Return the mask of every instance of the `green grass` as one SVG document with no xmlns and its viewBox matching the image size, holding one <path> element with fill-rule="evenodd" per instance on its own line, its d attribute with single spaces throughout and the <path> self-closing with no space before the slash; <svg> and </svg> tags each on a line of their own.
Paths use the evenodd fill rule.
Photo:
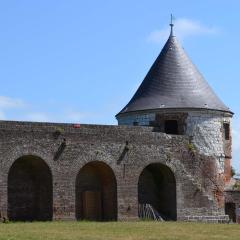
<svg viewBox="0 0 240 240">
<path fill-rule="evenodd" d="M 128 240 L 141 240 L 145 239 L 154 240 L 159 240 L 164 239 L 168 240 L 172 239 L 177 240 L 207 240 L 212 239 L 221 240 L 225 239 L 238 240 L 240 239 L 240 225 L 234 224 L 213 224 L 193 223 L 171 222 L 166 223 L 156 222 L 110 222 L 106 223 L 86 222 L 35 222 L 33 223 L 16 223 L 0 224 L 0 240 L 30 240 L 74 240 L 78 239 L 83 240 Z"/>
</svg>

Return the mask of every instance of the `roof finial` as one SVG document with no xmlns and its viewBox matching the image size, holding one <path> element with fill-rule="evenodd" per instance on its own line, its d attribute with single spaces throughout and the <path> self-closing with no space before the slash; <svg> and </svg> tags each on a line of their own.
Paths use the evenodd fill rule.
<svg viewBox="0 0 240 240">
<path fill-rule="evenodd" d="M 169 26 L 170 24 L 171 30 L 170 34 L 172 37 L 173 33 L 173 25 L 174 27 L 173 20 L 173 15 L 171 13 L 171 20 Z"/>
</svg>

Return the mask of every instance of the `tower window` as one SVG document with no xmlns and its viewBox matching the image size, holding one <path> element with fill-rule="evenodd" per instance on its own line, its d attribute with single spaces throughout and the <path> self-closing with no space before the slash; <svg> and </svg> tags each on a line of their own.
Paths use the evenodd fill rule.
<svg viewBox="0 0 240 240">
<path fill-rule="evenodd" d="M 133 126 L 138 126 L 138 122 L 134 121 L 133 124 Z"/>
<path fill-rule="evenodd" d="M 224 123 L 223 126 L 224 130 L 224 134 L 225 140 L 229 140 L 230 138 L 230 124 L 228 123 Z"/>
<path fill-rule="evenodd" d="M 165 123 L 165 133 L 170 134 L 179 134 L 178 129 L 178 124 L 177 120 L 166 120 Z"/>
</svg>

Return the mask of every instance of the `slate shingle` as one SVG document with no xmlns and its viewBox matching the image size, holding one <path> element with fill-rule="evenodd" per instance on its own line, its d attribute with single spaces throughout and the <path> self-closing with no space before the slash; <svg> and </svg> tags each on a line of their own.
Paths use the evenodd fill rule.
<svg viewBox="0 0 240 240">
<path fill-rule="evenodd" d="M 175 36 L 171 33 L 165 45 L 138 89 L 130 101 L 117 115 L 137 111 L 157 109 L 186 108 L 208 109 L 224 111 L 225 112 L 231 112 L 216 95 L 187 55 Z"/>
</svg>

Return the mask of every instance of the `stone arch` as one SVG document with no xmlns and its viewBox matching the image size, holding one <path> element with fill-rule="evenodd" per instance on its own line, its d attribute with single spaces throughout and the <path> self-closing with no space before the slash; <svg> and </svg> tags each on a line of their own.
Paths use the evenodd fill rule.
<svg viewBox="0 0 240 240">
<path fill-rule="evenodd" d="M 176 204 L 176 182 L 175 177 L 173 172 L 167 165 L 160 163 L 151 163 L 144 168 L 141 173 L 139 177 L 138 186 L 138 201 L 140 205 L 150 204 L 161 216 L 165 220 L 176 220 L 177 216 L 176 209 L 177 208 Z"/>
<path fill-rule="evenodd" d="M 10 149 L 2 154 L 1 157 L 7 161 L 5 161 L 2 162 L 3 174 L 7 176 L 9 171 L 10 171 L 11 166 L 13 165 L 16 160 L 24 156 L 36 156 L 39 158 L 44 159 L 44 162 L 48 165 L 50 169 L 53 169 L 54 168 L 54 164 L 52 160 L 53 158 L 53 156 L 51 152 L 47 151 L 47 149 L 42 146 L 37 145 L 29 143 L 29 144 L 26 145 L 20 144 L 15 147 L 10 148 Z M 52 174 L 54 173 L 53 171 Z"/>
<path fill-rule="evenodd" d="M 117 220 L 117 185 L 115 175 L 113 171 L 110 166 L 103 162 L 99 161 L 94 161 L 88 163 L 82 167 L 77 176 L 76 181 L 76 216 L 77 220 L 86 219 L 86 220 L 105 221 Z"/>
<path fill-rule="evenodd" d="M 52 174 L 50 169 L 46 163 L 42 158 L 32 155 L 26 155 L 19 158 L 14 162 L 10 168 L 8 175 L 8 219 L 15 221 L 47 221 L 52 220 L 53 208 L 53 199 Z"/>
</svg>

